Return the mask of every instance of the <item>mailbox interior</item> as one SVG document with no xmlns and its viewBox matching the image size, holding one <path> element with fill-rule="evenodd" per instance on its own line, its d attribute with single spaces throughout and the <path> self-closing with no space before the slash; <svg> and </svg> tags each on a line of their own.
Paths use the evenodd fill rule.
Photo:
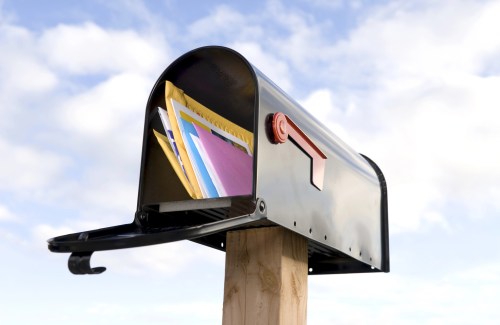
<svg viewBox="0 0 500 325">
<path fill-rule="evenodd" d="M 164 71 L 154 86 L 147 104 L 143 140 L 143 147 L 137 211 L 141 213 L 147 210 L 149 217 L 149 224 L 153 226 L 185 226 L 200 225 L 210 222 L 253 213 L 256 207 L 255 188 L 255 177 L 253 177 L 252 195 L 211 199 L 192 199 L 187 193 L 161 149 L 151 130 L 162 130 L 161 121 L 156 107 L 165 107 L 165 81 L 169 81 L 186 94 L 211 110 L 254 134 L 254 146 L 256 145 L 257 97 L 257 84 L 254 70 L 244 58 L 237 53 L 224 48 L 209 47 L 206 51 L 191 51 L 179 58 Z M 225 241 L 225 233 L 206 237 L 196 240 L 211 247 L 222 248 Z M 257 150 L 253 148 L 254 153 L 253 166 L 253 175 L 255 175 L 256 162 L 255 157 Z M 169 212 L 162 212 L 162 208 Z"/>
</svg>

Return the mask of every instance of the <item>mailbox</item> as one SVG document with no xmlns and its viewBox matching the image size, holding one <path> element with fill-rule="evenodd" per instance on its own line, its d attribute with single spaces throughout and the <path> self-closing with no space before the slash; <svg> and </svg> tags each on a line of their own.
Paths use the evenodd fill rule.
<svg viewBox="0 0 500 325">
<path fill-rule="evenodd" d="M 324 274 L 389 271 L 389 248 L 386 182 L 380 168 L 367 157 L 356 152 L 336 136 L 236 51 L 225 47 L 209 46 L 193 50 L 176 59 L 161 75 L 152 90 L 146 107 L 137 208 L 132 223 L 56 237 L 48 240 L 49 251 L 71 253 L 68 264 L 70 271 L 76 274 L 102 273 L 105 267 L 90 267 L 90 255 L 96 251 L 136 247 L 187 239 L 220 250 L 225 250 L 226 231 L 256 227 L 281 226 L 308 238 L 308 260 L 310 274 Z M 195 163 L 201 163 L 201 168 L 194 168 Z M 206 176 L 208 183 L 202 183 Z"/>
</svg>

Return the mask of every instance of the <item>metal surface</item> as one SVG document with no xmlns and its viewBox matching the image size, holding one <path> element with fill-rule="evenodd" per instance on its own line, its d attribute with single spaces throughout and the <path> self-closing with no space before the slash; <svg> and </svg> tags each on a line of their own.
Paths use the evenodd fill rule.
<svg viewBox="0 0 500 325">
<path fill-rule="evenodd" d="M 223 251 L 227 230 L 261 226 L 280 225 L 302 235 L 308 239 L 310 274 L 322 274 L 389 271 L 389 253 L 386 184 L 382 173 L 375 163 L 357 153 L 325 127 L 237 52 L 223 47 L 210 46 L 193 50 L 180 57 L 164 71 L 153 88 L 146 109 L 136 218 L 132 224 L 63 236 L 49 240 L 49 249 L 56 252 L 84 252 L 131 247 L 188 239 Z M 167 79 L 188 95 L 220 115 L 254 133 L 253 187 L 252 196 L 232 197 L 222 205 L 213 199 L 200 200 L 194 204 L 178 179 L 152 134 L 152 129 L 162 126 L 156 108 L 165 105 L 164 83 Z M 272 116 L 278 112 L 282 112 L 309 141 L 302 143 L 301 139 L 275 144 L 272 128 Z M 308 143 L 314 145 L 325 156 L 323 184 L 317 187 L 313 186 L 311 166 L 314 161 L 306 147 Z M 88 260 L 82 259 L 82 269 L 93 273 Z"/>
<path fill-rule="evenodd" d="M 337 137 L 263 75 L 257 71 L 259 90 L 259 120 L 258 124 L 257 183 L 256 196 L 265 198 L 268 208 L 268 219 L 284 227 L 301 234 L 317 244 L 328 247 L 342 253 L 359 262 L 359 269 L 364 270 L 366 265 L 372 266 L 379 270 L 383 270 L 382 255 L 382 245 L 381 190 L 377 175 L 368 162 Z M 274 112 L 281 112 L 292 117 L 295 122 L 328 157 L 326 161 L 324 187 L 321 192 L 310 185 L 310 175 L 303 172 L 310 168 L 311 160 L 296 146 L 289 142 L 276 146 L 270 140 L 265 127 Z"/>
</svg>

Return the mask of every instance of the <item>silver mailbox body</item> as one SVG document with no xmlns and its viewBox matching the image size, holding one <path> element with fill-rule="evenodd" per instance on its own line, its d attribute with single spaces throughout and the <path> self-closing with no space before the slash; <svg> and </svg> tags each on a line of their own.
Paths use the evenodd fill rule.
<svg viewBox="0 0 500 325">
<path fill-rule="evenodd" d="M 349 147 L 237 52 L 224 47 L 210 46 L 193 50 L 181 56 L 164 71 L 153 88 L 146 109 L 137 211 L 132 224 L 58 237 L 49 240 L 49 249 L 55 252 L 72 252 L 76 264 L 83 263 L 84 252 L 139 246 L 184 239 L 188 239 L 224 251 L 226 232 L 230 230 L 279 225 L 308 238 L 310 274 L 323 274 L 389 271 L 389 250 L 386 184 L 382 173 L 374 162 Z M 252 195 L 210 199 L 192 199 L 184 189 L 152 135 L 152 130 L 160 121 L 155 108 L 165 105 L 164 82 L 169 81 L 193 98 L 218 114 L 253 133 L 254 141 Z M 289 135 L 282 143 L 277 143 L 272 123 L 278 112 L 287 118 L 301 133 L 324 154 L 323 169 L 318 174 L 313 165 L 314 160 L 304 143 Z"/>
</svg>

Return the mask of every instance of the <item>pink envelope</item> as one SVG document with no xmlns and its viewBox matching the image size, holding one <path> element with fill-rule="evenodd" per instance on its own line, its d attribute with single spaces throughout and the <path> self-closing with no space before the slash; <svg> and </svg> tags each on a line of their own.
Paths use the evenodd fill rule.
<svg viewBox="0 0 500 325">
<path fill-rule="evenodd" d="M 210 160 L 212 166 L 215 173 L 227 196 L 248 195 L 252 194 L 253 170 L 253 157 L 247 154 L 241 150 L 235 147 L 230 143 L 223 140 L 195 124 L 193 124 L 198 134 L 201 144 L 206 153 L 206 158 Z"/>
</svg>

